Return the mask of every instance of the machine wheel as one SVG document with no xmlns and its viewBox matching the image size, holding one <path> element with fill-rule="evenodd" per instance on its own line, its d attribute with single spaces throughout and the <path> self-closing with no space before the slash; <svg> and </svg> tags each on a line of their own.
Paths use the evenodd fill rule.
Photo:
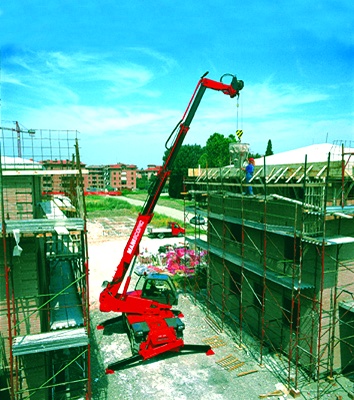
<svg viewBox="0 0 354 400">
<path fill-rule="evenodd" d="M 137 342 L 133 333 L 131 331 L 130 336 L 130 342 L 132 355 L 137 355 L 139 351 L 140 343 Z"/>
<path fill-rule="evenodd" d="M 182 332 L 178 332 L 176 329 L 176 335 L 177 339 L 183 339 L 184 335 L 183 334 L 183 330 Z"/>
<path fill-rule="evenodd" d="M 126 332 L 129 339 L 132 355 L 137 355 L 139 350 L 140 345 L 141 344 L 137 342 L 133 331 L 129 324 L 128 320 L 125 313 L 123 313 L 122 316 L 123 325 L 124 329 Z"/>
<path fill-rule="evenodd" d="M 125 313 L 123 313 L 122 316 L 122 320 L 123 328 L 125 332 L 125 333 L 129 334 L 129 332 L 128 321 Z"/>
<path fill-rule="evenodd" d="M 183 236 L 183 233 L 177 233 L 179 234 L 176 236 L 181 237 Z"/>
<path fill-rule="evenodd" d="M 158 236 L 159 239 L 163 239 L 165 236 L 165 234 L 163 233 L 159 233 Z"/>
</svg>

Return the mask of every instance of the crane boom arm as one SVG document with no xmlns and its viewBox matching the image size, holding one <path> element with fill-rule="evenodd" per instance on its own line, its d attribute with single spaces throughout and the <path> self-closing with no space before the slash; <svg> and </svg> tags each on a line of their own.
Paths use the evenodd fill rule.
<svg viewBox="0 0 354 400">
<path fill-rule="evenodd" d="M 243 88 L 244 84 L 242 80 L 237 80 L 236 76 L 232 76 L 232 80 L 230 84 L 226 84 L 221 81 L 220 82 L 205 78 L 206 72 L 200 79 L 198 83 L 181 120 L 171 134 L 169 138 L 179 129 L 170 148 L 168 156 L 158 173 L 149 191 L 149 194 L 139 215 L 124 250 L 122 258 L 117 268 L 112 280 L 101 293 L 100 298 L 100 311 L 115 311 L 114 302 L 114 298 L 118 297 L 123 300 L 126 294 L 130 280 L 130 276 L 126 281 L 122 293 L 118 295 L 118 291 L 126 275 L 133 258 L 137 255 L 140 242 L 145 231 L 153 216 L 153 212 L 171 170 L 173 164 L 183 143 L 185 137 L 204 94 L 207 88 L 218 91 L 221 91 L 232 98 L 239 95 L 239 91 Z"/>
</svg>

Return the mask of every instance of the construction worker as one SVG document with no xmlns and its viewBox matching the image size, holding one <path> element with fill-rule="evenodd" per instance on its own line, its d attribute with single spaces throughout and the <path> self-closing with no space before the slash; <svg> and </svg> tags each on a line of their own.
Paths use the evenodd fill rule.
<svg viewBox="0 0 354 400">
<path fill-rule="evenodd" d="M 254 158 L 249 158 L 248 160 L 248 164 L 245 169 L 246 179 L 246 183 L 249 183 L 251 179 L 253 176 L 255 166 L 255 162 Z M 253 195 L 253 190 L 252 186 L 248 186 L 246 190 L 246 194 L 249 195 Z"/>
</svg>

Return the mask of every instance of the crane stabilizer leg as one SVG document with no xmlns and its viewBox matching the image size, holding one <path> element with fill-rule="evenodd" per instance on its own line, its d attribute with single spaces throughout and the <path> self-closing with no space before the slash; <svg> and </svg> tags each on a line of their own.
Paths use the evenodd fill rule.
<svg viewBox="0 0 354 400">
<path fill-rule="evenodd" d="M 168 352 L 162 353 L 171 356 L 176 356 L 185 354 L 200 353 L 204 353 L 208 356 L 216 354 L 209 345 L 201 345 L 185 344 L 178 352 L 172 350 Z M 142 363 L 147 360 L 142 356 L 138 354 L 108 365 L 105 372 L 107 374 L 112 374 L 117 371 L 129 366 L 132 367 Z M 148 360 L 157 361 L 153 358 L 149 358 Z"/>
<path fill-rule="evenodd" d="M 207 356 L 213 355 L 215 354 L 210 345 L 199 345 L 189 344 L 185 344 L 183 348 L 181 350 L 182 352 L 195 353 L 206 353 Z"/>
<path fill-rule="evenodd" d="M 132 366 L 137 363 L 140 363 L 145 360 L 143 358 L 141 355 L 135 355 L 119 361 L 108 365 L 105 372 L 107 374 L 112 374 L 116 371 L 120 370 L 127 366 Z"/>
<path fill-rule="evenodd" d="M 97 330 L 102 330 L 106 327 L 110 325 L 112 325 L 118 322 L 122 321 L 122 315 L 120 315 L 120 316 L 112 318 L 108 320 L 106 320 L 98 324 L 96 327 Z"/>
</svg>

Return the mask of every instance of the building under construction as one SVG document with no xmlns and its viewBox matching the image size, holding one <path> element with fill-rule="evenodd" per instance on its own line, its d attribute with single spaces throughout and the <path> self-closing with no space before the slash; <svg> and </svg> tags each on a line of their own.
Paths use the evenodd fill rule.
<svg viewBox="0 0 354 400">
<path fill-rule="evenodd" d="M 277 368 L 291 387 L 301 389 L 302 385 L 312 379 L 316 382 L 339 373 L 350 373 L 354 370 L 354 149 L 350 144 L 316 145 L 290 152 L 258 159 L 253 176 L 249 184 L 245 183 L 243 167 L 248 155 L 248 145 L 239 143 L 231 147 L 232 165 L 221 168 L 190 170 L 186 184 L 196 201 L 196 206 L 187 211 L 203 216 L 208 222 L 207 241 L 199 239 L 197 227 L 195 241 L 199 247 L 209 252 L 209 270 L 205 294 L 208 315 L 222 331 L 227 325 L 232 331 L 236 341 L 241 345 L 251 339 L 255 357 L 263 364 L 270 353 L 278 355 Z M 245 195 L 251 184 L 254 195 Z"/>
<path fill-rule="evenodd" d="M 270 363 L 269 354 L 277 355 L 276 368 L 291 388 L 299 389 L 310 380 L 317 382 L 338 373 L 351 373 L 354 369 L 354 151 L 351 144 L 311 146 L 300 151 L 258 159 L 253 177 L 249 184 L 245 183 L 243 167 L 248 154 L 248 145 L 237 143 L 231 147 L 232 165 L 223 168 L 191 170 L 186 184 L 196 203 L 188 211 L 202 216 L 208 220 L 207 240 L 202 240 L 200 227 L 196 226 L 194 238 L 188 238 L 208 253 L 208 270 L 203 279 L 192 281 L 196 296 L 205 300 L 207 317 L 219 330 L 230 329 L 234 340 L 241 346 L 245 344 L 260 364 Z M 83 166 L 80 161 L 77 131 L 21 130 L 17 124 L 16 129 L 1 128 L 1 158 L 0 191 L 2 231 L 0 286 L 0 398 L 13 400 L 36 399 L 40 400 L 91 399 L 89 293 L 85 203 L 83 193 Z M 255 195 L 245 195 L 250 184 Z"/>
<path fill-rule="evenodd" d="M 24 130 L 16 123 L 16 129 L 1 128 L 1 157 L 0 192 L 2 227 L 2 235 L 0 281 L 0 399 L 81 399 L 90 398 L 90 368 L 87 242 L 81 165 L 79 155 L 77 131 Z"/>
</svg>

